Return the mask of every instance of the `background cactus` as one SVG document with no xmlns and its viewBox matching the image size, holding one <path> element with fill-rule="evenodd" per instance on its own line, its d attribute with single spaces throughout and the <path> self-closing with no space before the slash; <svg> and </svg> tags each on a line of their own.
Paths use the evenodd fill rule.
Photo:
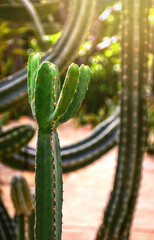
<svg viewBox="0 0 154 240">
<path fill-rule="evenodd" d="M 18 219 L 18 229 L 17 238 L 20 240 L 24 240 L 25 238 L 25 216 L 26 216 L 31 219 L 31 215 L 34 208 L 33 203 L 33 198 L 27 183 L 24 177 L 22 176 L 15 176 L 12 178 L 11 185 L 11 196 L 15 209 Z M 34 228 L 34 225 L 33 226 Z M 30 230 L 31 232 L 31 229 Z"/>
<path fill-rule="evenodd" d="M 147 126 L 147 107 L 145 90 L 145 86 L 147 79 L 148 42 L 148 27 L 149 1 L 137 0 L 134 1 L 122 0 L 122 38 L 121 42 L 122 46 L 122 82 L 121 105 L 121 116 L 120 133 L 119 150 L 118 161 L 114 185 L 113 189 L 111 193 L 109 202 L 105 211 L 103 222 L 98 232 L 96 239 L 107 240 L 112 239 L 116 240 L 129 238 L 129 232 L 131 224 L 140 181 L 141 169 L 143 154 L 146 148 Z"/>
<path fill-rule="evenodd" d="M 5 207 L 1 198 L 1 195 L 0 198 L 0 239 L 3 240 L 8 240 L 13 239 L 11 240 L 16 240 L 16 227 L 14 222 L 10 217 Z"/>
<path fill-rule="evenodd" d="M 80 45 L 83 40 L 88 29 L 94 13 L 96 0 L 91 0 L 90 2 L 87 0 L 81 1 L 71 0 L 71 7 L 69 12 L 68 21 L 62 35 L 56 45 L 43 56 L 43 61 L 49 60 L 57 65 L 61 71 L 67 67 L 72 60 L 76 53 Z M 16 103 L 27 97 L 27 69 L 25 68 L 17 73 L 0 81 L 0 112 L 6 111 L 6 110 L 11 108 Z M 78 8 L 76 8 L 76 2 L 79 2 Z M 39 12 L 36 7 L 36 9 L 40 17 Z M 73 31 L 71 30 L 73 25 Z M 42 12 L 42 7 L 41 10 Z"/>
<path fill-rule="evenodd" d="M 12 129 L 0 133 L 0 161 L 1 163 L 2 159 L 9 158 L 11 158 L 12 154 L 18 151 L 29 142 L 32 137 L 34 136 L 35 130 L 33 126 L 29 125 L 23 125 L 21 126 L 12 128 Z"/>
<path fill-rule="evenodd" d="M 69 68 L 66 75 L 62 89 L 60 92 L 60 84 L 58 68 L 53 64 L 49 62 L 45 62 L 40 66 L 40 54 L 34 53 L 29 57 L 28 68 L 28 82 L 29 100 L 34 117 L 37 119 L 38 127 L 38 137 L 36 157 L 35 182 L 36 183 L 35 200 L 36 227 L 35 232 L 35 237 L 37 240 L 57 239 L 57 240 L 61 239 L 62 223 L 62 194 L 63 190 L 62 183 L 62 172 L 59 141 L 56 129 L 63 118 L 62 122 L 66 121 L 76 113 L 86 93 L 91 73 L 89 68 L 83 65 L 79 68 L 76 64 L 72 64 Z M 82 82 L 84 76 L 84 84 Z"/>
<path fill-rule="evenodd" d="M 86 166 L 96 160 L 101 156 L 110 150 L 114 146 L 118 143 L 119 129 L 119 109 L 117 109 L 117 112 L 112 116 L 105 120 L 96 127 L 89 136 L 84 139 L 84 140 L 68 146 L 61 148 L 61 153 L 63 173 L 66 173 Z M 36 170 L 35 169 L 35 160 L 36 150 L 28 146 L 23 148 L 18 152 L 13 154 L 9 157 L 2 158 L 2 163 L 16 169 L 32 171 Z"/>
</svg>

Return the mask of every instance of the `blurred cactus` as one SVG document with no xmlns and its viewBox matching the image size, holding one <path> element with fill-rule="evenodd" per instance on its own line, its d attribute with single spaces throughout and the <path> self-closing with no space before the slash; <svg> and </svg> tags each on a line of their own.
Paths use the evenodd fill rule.
<svg viewBox="0 0 154 240">
<path fill-rule="evenodd" d="M 0 198 L 0 239 L 3 240 L 16 240 L 16 227 L 14 222 L 13 219 L 11 219 L 5 207 L 1 198 L 1 195 Z"/>
<path fill-rule="evenodd" d="M 26 215 L 30 215 L 31 211 L 34 209 L 33 202 L 33 198 L 27 183 L 24 177 L 22 176 L 15 176 L 12 178 L 11 185 L 11 197 L 14 204 L 15 209 L 17 214 L 19 215 L 22 214 Z"/>
<path fill-rule="evenodd" d="M 24 146 L 29 142 L 34 135 L 35 131 L 34 127 L 31 125 L 21 125 L 23 126 L 15 127 L 7 131 L 1 132 L 0 133 L 0 163 L 3 159 L 7 158 L 6 159 L 11 157 L 13 153 L 17 152 Z"/>
<path fill-rule="evenodd" d="M 34 208 L 33 203 L 33 198 L 31 194 L 30 190 L 26 181 L 24 177 L 22 176 L 15 176 L 12 178 L 11 185 L 11 196 L 18 218 L 18 240 L 24 240 L 25 238 L 25 216 L 29 216 L 28 217 L 31 215 Z"/>
<path fill-rule="evenodd" d="M 147 63 L 148 59 L 148 18 L 150 3 L 150 1 L 138 0 L 122 0 L 122 37 L 121 41 L 122 49 L 122 82 L 121 105 L 121 114 L 120 135 L 119 148 L 118 161 L 114 185 L 107 207 L 104 214 L 104 218 L 96 237 L 97 240 L 129 240 L 129 233 L 131 224 L 138 191 L 140 181 L 142 161 L 143 155 L 146 148 L 147 130 L 147 106 L 145 90 L 145 85 L 147 81 L 147 71 L 148 67 Z"/>
</svg>

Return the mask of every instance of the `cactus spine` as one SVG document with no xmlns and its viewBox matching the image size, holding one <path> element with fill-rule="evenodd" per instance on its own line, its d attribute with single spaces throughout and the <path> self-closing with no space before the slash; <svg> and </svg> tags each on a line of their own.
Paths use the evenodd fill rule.
<svg viewBox="0 0 154 240">
<path fill-rule="evenodd" d="M 122 0 L 122 42 L 121 40 L 122 47 L 122 85 L 121 108 L 120 142 L 119 147 L 118 161 L 114 185 L 113 191 L 112 191 L 108 205 L 105 211 L 103 223 L 100 228 L 97 235 L 97 240 L 111 240 L 128 239 L 129 235 L 129 231 L 132 219 L 134 208 L 136 201 L 140 179 L 142 159 L 146 144 L 147 128 L 147 110 L 145 92 L 145 86 L 147 78 L 148 36 L 148 17 L 149 1 L 139 0 Z"/>
<path fill-rule="evenodd" d="M 35 184 L 36 182 L 35 211 L 36 216 L 35 223 L 35 240 L 47 240 L 54 239 L 59 240 L 61 239 L 62 223 L 62 200 L 63 200 L 62 172 L 59 141 L 56 129 L 60 122 L 64 122 L 74 115 L 77 112 L 78 108 L 82 102 L 86 92 L 91 73 L 89 68 L 83 65 L 79 68 L 76 64 L 71 64 L 67 72 L 63 86 L 60 92 L 59 75 L 58 68 L 53 64 L 49 62 L 45 62 L 40 65 L 40 54 L 34 53 L 29 57 L 28 68 L 28 82 L 29 100 L 34 116 L 37 120 L 38 128 L 38 137 L 36 157 Z M 83 78 L 84 75 L 84 87 L 80 88 L 80 83 Z M 72 112 L 71 106 L 76 110 Z M 83 91 L 82 97 L 81 95 L 81 91 Z M 61 121 L 62 117 L 64 121 Z"/>
</svg>

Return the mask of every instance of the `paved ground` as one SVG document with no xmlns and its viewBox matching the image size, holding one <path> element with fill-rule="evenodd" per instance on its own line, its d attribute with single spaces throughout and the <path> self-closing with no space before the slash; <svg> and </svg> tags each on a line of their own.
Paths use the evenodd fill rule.
<svg viewBox="0 0 154 240">
<path fill-rule="evenodd" d="M 64 185 L 63 221 L 63 240 L 94 240 L 95 235 L 103 215 L 103 210 L 106 204 L 113 181 L 115 165 L 117 153 L 117 148 L 115 148 L 91 165 L 83 169 L 64 175 L 63 179 Z M 133 223 L 132 232 L 130 240 L 154 240 L 154 156 L 150 156 L 145 154 L 143 166 L 142 180 L 140 188 L 140 192 Z M 72 124 L 72 122 L 69 122 L 60 126 L 59 133 L 62 145 L 74 142 L 82 138 L 90 132 L 90 125 L 83 128 L 76 129 Z M 11 169 L 6 167 L 1 164 L 0 167 L 0 177 L 2 196 L 5 201 L 5 204 L 8 209 L 10 214 L 13 215 L 14 213 L 10 199 L 10 193 L 9 183 L 13 174 L 20 174 L 19 170 L 15 172 Z M 34 174 L 32 173 L 24 172 L 24 175 L 31 186 L 31 190 L 34 191 Z M 29 119 L 20 119 L 20 123 L 29 122 Z M 35 147 L 36 135 L 31 143 Z"/>
</svg>

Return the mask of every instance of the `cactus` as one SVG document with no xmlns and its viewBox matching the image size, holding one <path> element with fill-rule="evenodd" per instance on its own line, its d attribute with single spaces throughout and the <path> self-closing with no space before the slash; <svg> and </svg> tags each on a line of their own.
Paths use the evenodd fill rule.
<svg viewBox="0 0 154 240">
<path fill-rule="evenodd" d="M 25 216 L 30 216 L 34 208 L 33 203 L 33 198 L 31 194 L 27 183 L 24 177 L 22 176 L 15 176 L 12 178 L 11 185 L 11 195 L 12 201 L 13 201 L 17 216 L 18 216 L 18 239 L 20 240 L 24 240 L 25 238 Z"/>
<path fill-rule="evenodd" d="M 76 113 L 86 93 L 91 73 L 89 68 L 83 65 L 79 68 L 76 64 L 71 64 L 67 72 L 63 86 L 60 92 L 60 84 L 58 68 L 53 64 L 49 62 L 45 62 L 40 65 L 40 56 L 38 53 L 34 53 L 29 57 L 28 66 L 28 84 L 29 100 L 34 117 L 37 119 L 38 129 L 38 137 L 36 157 L 35 182 L 36 183 L 35 200 L 36 223 L 35 236 L 37 240 L 42 239 L 46 240 L 53 239 L 61 240 L 62 222 L 62 173 L 60 151 L 59 141 L 56 129 L 60 123 L 66 121 Z M 84 85 L 82 85 L 83 78 L 84 76 Z"/>
<path fill-rule="evenodd" d="M 18 4 L 13 3 L 15 4 L 0 4 L 0 15 L 1 19 L 12 21 L 30 21 L 29 13 L 26 10 L 25 12 L 25 8 L 22 4 L 16 3 Z M 59 0 L 53 0 L 51 1 L 50 1 L 42 3 L 33 3 L 33 4 L 35 8 L 38 13 L 39 17 L 42 19 L 46 17 L 48 15 L 55 12 L 58 9 L 60 2 Z"/>
<path fill-rule="evenodd" d="M 110 150 L 117 142 L 119 130 L 119 110 L 118 108 L 114 115 L 105 120 L 96 127 L 88 137 L 81 141 L 66 147 L 61 148 L 61 153 L 63 173 L 66 173 L 83 167 L 91 163 Z M 28 147 L 23 148 L 18 152 L 13 154 L 7 158 L 6 157 L 2 159 L 2 163 L 16 169 L 34 171 L 36 150 L 32 148 L 28 146 Z"/>
<path fill-rule="evenodd" d="M 67 24 L 61 37 L 57 43 L 52 50 L 48 51 L 43 57 L 43 61 L 49 60 L 57 65 L 61 71 L 68 66 L 69 62 L 71 61 L 80 45 L 84 38 L 89 26 L 93 16 L 95 4 L 96 0 L 90 0 L 92 1 L 86 0 L 81 1 L 72 0 L 72 2 Z M 27 96 L 27 84 L 26 79 L 27 73 L 26 68 L 4 79 L 0 83 L 0 112 L 6 111 L 8 109 L 12 107 L 15 103 L 19 102 Z M 79 6 L 80 7 L 76 8 L 76 2 L 80 2 Z"/>
<path fill-rule="evenodd" d="M 3 240 L 16 240 L 16 236 L 15 225 L 13 221 L 10 217 L 5 207 L 1 198 L 1 195 L 0 198 L 0 239 Z"/>
<path fill-rule="evenodd" d="M 0 133 L 0 161 L 2 161 L 2 159 L 9 158 L 13 155 L 12 154 L 20 150 L 20 148 L 21 148 L 26 145 L 33 136 L 35 131 L 32 125 L 23 125 L 22 126 L 11 128 L 13 129 L 3 132 Z"/>
<path fill-rule="evenodd" d="M 122 41 L 121 39 L 122 46 L 122 83 L 121 106 L 121 113 L 120 136 L 118 161 L 114 185 L 114 187 L 111 193 L 109 202 L 105 211 L 103 222 L 97 234 L 96 240 L 122 240 L 129 238 L 129 232 L 131 224 L 139 186 L 143 154 L 146 146 L 147 128 L 147 108 L 145 91 L 145 87 L 147 76 L 148 27 L 148 17 L 149 1 L 139 0 L 122 0 Z"/>
<path fill-rule="evenodd" d="M 22 214 L 26 215 L 30 215 L 31 211 L 34 209 L 33 204 L 33 198 L 31 194 L 27 183 L 24 177 L 22 176 L 15 176 L 12 178 L 11 185 L 11 197 L 15 207 L 16 212 L 18 215 Z"/>
</svg>

